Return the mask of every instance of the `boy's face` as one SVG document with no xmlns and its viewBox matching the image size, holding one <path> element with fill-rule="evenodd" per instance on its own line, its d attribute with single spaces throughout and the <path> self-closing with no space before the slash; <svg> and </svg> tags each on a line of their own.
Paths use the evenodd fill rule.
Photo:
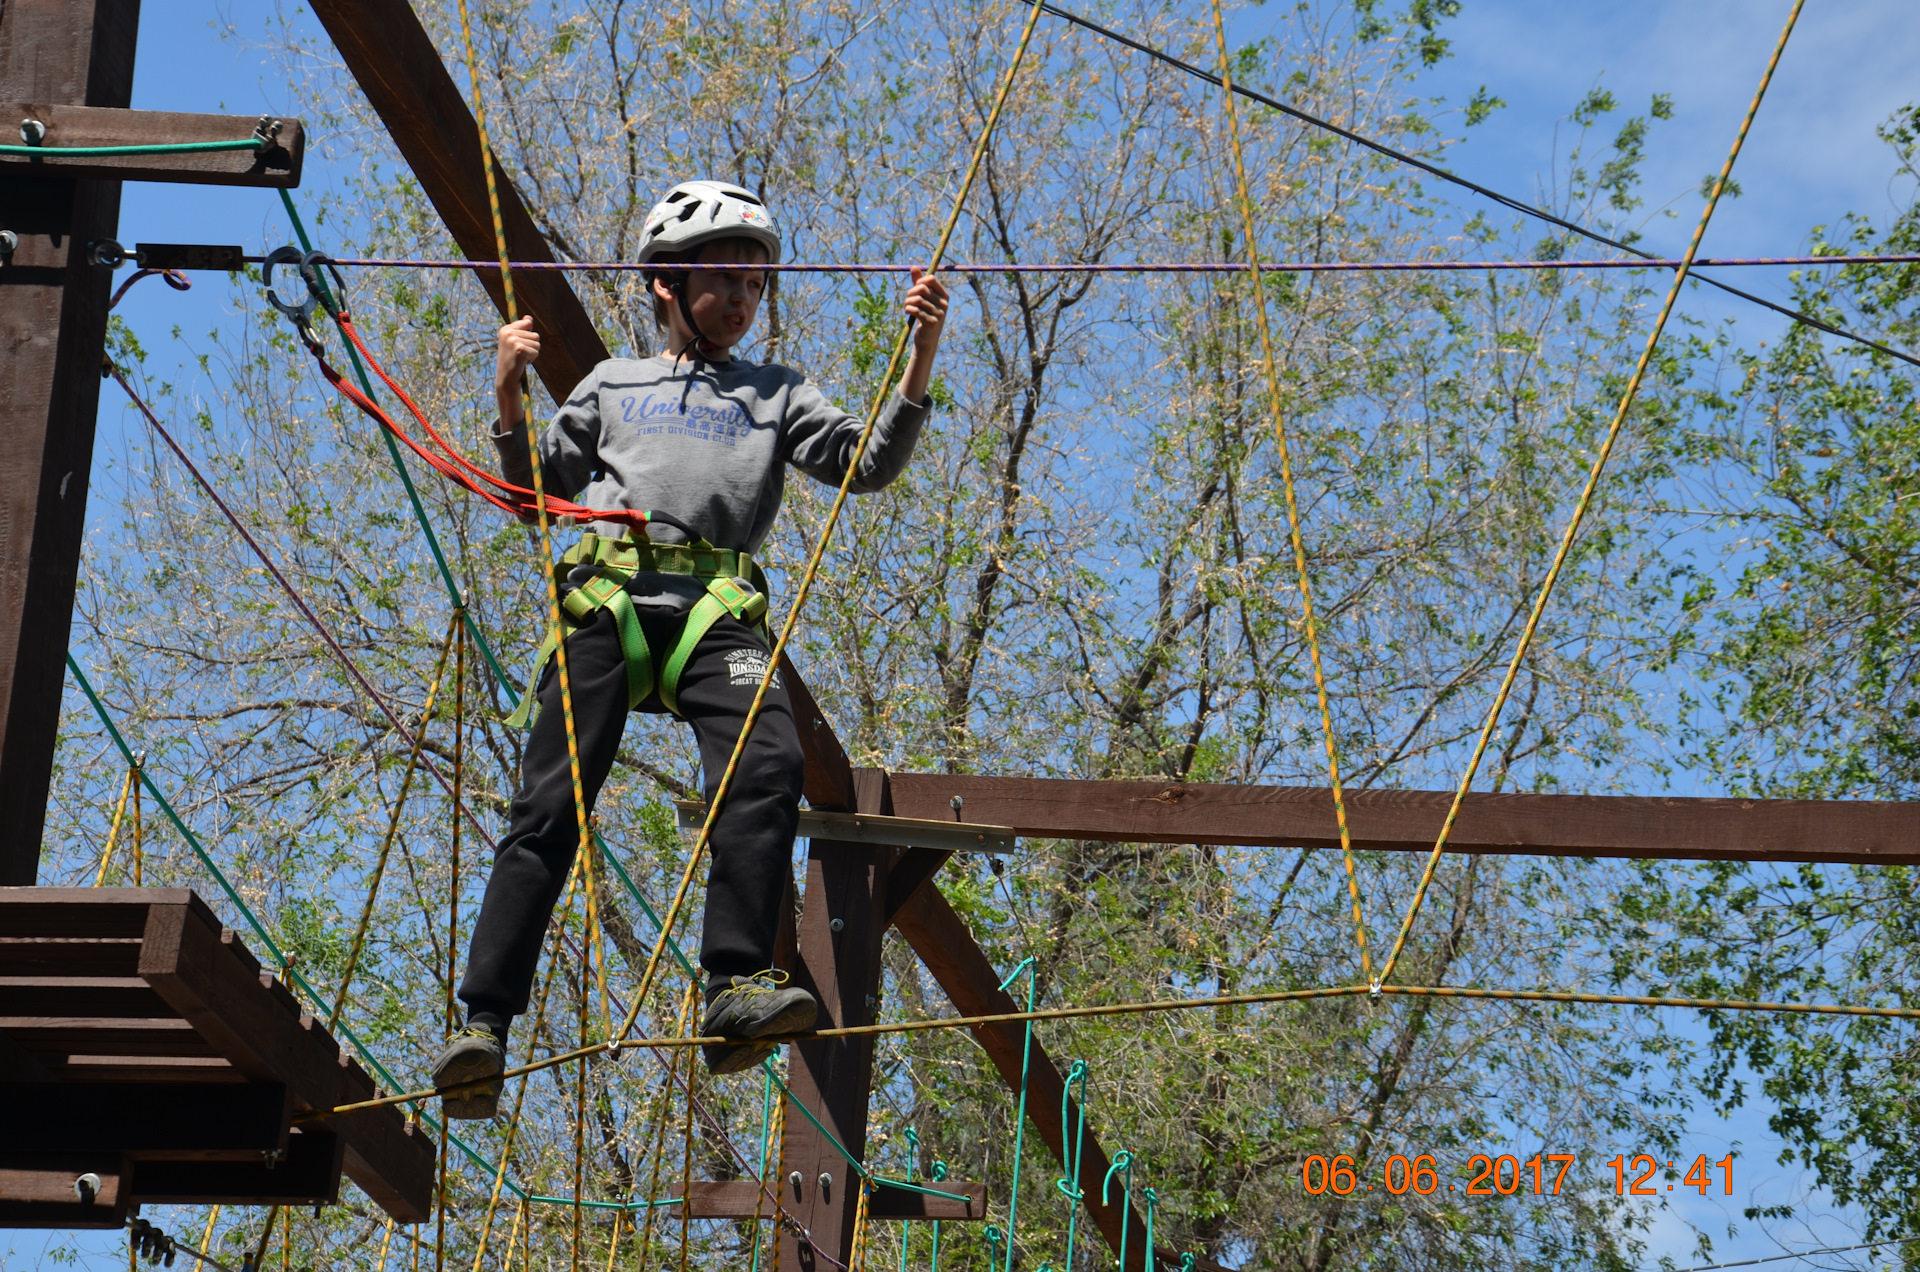
<svg viewBox="0 0 1920 1272">
<path fill-rule="evenodd" d="M 757 315 L 767 281 L 765 248 L 749 239 L 731 239 L 705 244 L 694 259 L 696 263 L 734 266 L 738 268 L 687 270 L 686 295 L 703 337 L 721 348 L 730 348 L 746 337 Z M 655 295 L 664 301 L 670 329 L 676 348 L 697 334 L 686 329 L 678 303 L 663 281 L 654 282 Z"/>
</svg>

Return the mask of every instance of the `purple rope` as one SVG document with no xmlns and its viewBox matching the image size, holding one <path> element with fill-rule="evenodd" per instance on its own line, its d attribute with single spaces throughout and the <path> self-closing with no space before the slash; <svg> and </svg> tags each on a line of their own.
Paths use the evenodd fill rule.
<svg viewBox="0 0 1920 1272">
<path fill-rule="evenodd" d="M 411 747 L 415 739 L 402 720 L 376 691 L 335 638 L 186 453 L 164 427 L 154 412 L 134 390 L 116 365 L 109 363 L 111 373 L 157 434 L 171 450 L 224 516 L 339 660 L 353 679 L 382 712 L 402 739 Z M 496 845 L 469 808 L 462 804 L 459 810 L 485 845 L 491 850 Z M 452 797 L 452 782 L 432 761 L 423 748 L 420 762 Z"/>
<path fill-rule="evenodd" d="M 1680 258 L 1574 259 L 1570 260 L 1397 261 L 1275 262 L 1261 264 L 1265 273 L 1392 272 L 1512 270 L 1531 271 L 1554 270 L 1679 268 Z M 1236 262 L 1151 263 L 984 263 L 943 265 L 941 272 L 959 274 L 1074 273 L 1245 273 L 1249 266 Z M 1695 260 L 1695 267 L 1902 264 L 1920 263 L 1920 254 L 1878 254 L 1874 255 L 1723 258 Z M 331 262 L 342 267 L 365 267 L 468 270 L 499 270 L 500 262 L 402 258 L 346 258 Z M 906 273 L 912 263 L 788 263 L 756 267 L 774 272 L 871 274 Z M 657 267 L 630 262 L 528 262 L 509 262 L 512 270 L 541 271 L 635 272 Z M 674 263 L 674 270 L 723 270 L 740 268 L 736 263 Z M 243 259 L 257 263 L 265 257 L 249 256 Z"/>
</svg>

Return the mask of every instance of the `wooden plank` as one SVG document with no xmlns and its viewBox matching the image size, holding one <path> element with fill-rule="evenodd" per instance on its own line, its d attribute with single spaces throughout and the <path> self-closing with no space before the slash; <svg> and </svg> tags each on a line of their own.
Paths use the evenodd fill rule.
<svg viewBox="0 0 1920 1272">
<path fill-rule="evenodd" d="M 282 119 L 273 145 L 267 150 L 99 157 L 62 157 L 59 148 L 244 140 L 253 136 L 260 117 L 114 109 L 45 102 L 0 101 L 0 123 L 12 134 L 19 121 L 34 118 L 47 126 L 42 156 L 0 155 L 0 177 L 55 179 L 98 178 L 269 188 L 297 188 L 304 152 L 304 130 L 299 119 Z M 4 144 L 19 145 L 20 137 L 10 134 Z"/>
<path fill-rule="evenodd" d="M 0 885 L 32 884 L 37 872 L 86 509 L 112 271 L 87 262 L 88 243 L 117 235 L 121 183 L 108 180 L 29 180 L 0 176 L 0 207 L 20 241 L 0 277 L 0 792 Z M 9 0 L 0 6 L 0 99 L 124 108 L 130 103 L 139 0 Z"/>
<path fill-rule="evenodd" d="M 124 1159 L 112 1154 L 70 1152 L 31 1156 L 8 1152 L 0 1153 L 0 1228 L 114 1229 L 124 1225 L 128 1206 L 128 1194 L 123 1186 L 128 1166 Z M 75 1182 L 86 1173 L 96 1176 L 101 1184 L 92 1203 L 83 1203 L 75 1191 Z"/>
<path fill-rule="evenodd" d="M 475 261 L 498 261 L 476 121 L 427 32 L 405 0 L 312 0 L 312 8 L 462 252 Z M 556 401 L 562 401 L 610 352 L 564 275 L 551 271 L 520 271 L 513 278 L 521 313 L 531 315 L 543 337 L 542 352 L 534 368 Z M 510 260 L 551 261 L 555 258 L 503 168 L 496 162 L 500 208 Z M 504 315 L 505 301 L 498 270 L 484 270 L 476 275 Z"/>
<path fill-rule="evenodd" d="M 281 1085 L 173 1084 L 160 1095 L 144 1084 L 37 1084 L 0 1084 L 0 1108 L 7 1109 L 6 1151 L 19 1153 L 100 1152 L 181 1160 L 263 1162 L 263 1155 L 287 1152 L 292 1105 L 287 1089 Z"/>
<path fill-rule="evenodd" d="M 259 1160 L 248 1162 L 156 1160 L 133 1160 L 126 1189 L 133 1204 L 309 1205 L 337 1203 L 345 1147 L 337 1133 L 311 1130 L 289 1136 L 286 1157 L 270 1167 Z"/>
<path fill-rule="evenodd" d="M 959 1195 L 958 1199 L 929 1196 L 890 1185 L 879 1186 L 870 1204 L 869 1218 L 889 1220 L 980 1220 L 986 1218 L 987 1190 L 984 1183 L 958 1181 L 918 1182 L 925 1187 Z M 751 1220 L 756 1216 L 769 1219 L 774 1212 L 774 1203 L 759 1180 L 748 1179 L 729 1181 L 694 1181 L 690 1193 L 693 1219 Z"/>
<path fill-rule="evenodd" d="M 1626 858 L 1920 864 L 1920 803 L 1475 793 L 1467 796 L 1450 842 L 1453 852 Z M 891 774 L 895 805 L 905 816 L 937 817 L 958 794 L 968 819 L 1012 826 L 1020 835 L 1116 842 L 1197 843 L 1284 847 L 1338 847 L 1331 793 L 1323 788 L 1080 781 L 1035 778 Z M 1347 796 L 1355 847 L 1368 850 L 1429 852 L 1451 799 L 1449 791 L 1357 790 Z"/>
<path fill-rule="evenodd" d="M 0 1013 L 9 1016 L 36 1016 L 59 1012 L 90 1016 L 154 1017 L 165 1013 L 166 1005 L 144 980 L 136 976 L 9 975 L 0 977 Z"/>
<path fill-rule="evenodd" d="M 187 888 L 79 887 L 70 888 L 17 886 L 0 888 L 0 938 L 48 938 L 58 940 L 102 938 L 143 940 L 149 905 L 186 905 L 204 924 L 217 929 L 220 923 L 204 901 Z"/>
<path fill-rule="evenodd" d="M 141 942 L 139 938 L 0 937 L 0 976 L 66 975 L 93 976 L 136 976 Z"/>
<path fill-rule="evenodd" d="M 78 1083 L 109 1082 L 169 1083 L 244 1082 L 245 1078 L 224 1058 L 213 1056 L 132 1056 L 70 1053 L 63 1058 L 47 1056 L 41 1080 Z"/>
<path fill-rule="evenodd" d="M 923 886 L 929 883 L 954 853 L 921 847 L 907 849 L 900 854 L 890 869 L 884 917 L 885 924 L 891 925 L 899 912 Z"/>
<path fill-rule="evenodd" d="M 320 1109 L 371 1097 L 374 1083 L 310 1016 L 296 1016 L 260 983 L 258 966 L 231 935 L 219 933 L 183 906 L 155 906 L 151 909 L 140 969 L 143 977 L 237 1069 L 251 1080 L 285 1082 L 299 1110 Z M 408 1126 L 397 1108 L 365 1110 L 327 1123 L 345 1144 L 345 1168 L 350 1177 L 390 1214 L 405 1222 L 420 1222 L 428 1216 L 436 1149 L 428 1136 Z"/>
<path fill-rule="evenodd" d="M 999 985 L 999 978 L 965 925 L 934 884 L 920 887 L 895 918 L 895 923 L 961 1015 L 1007 1014 L 1021 1009 Z M 1033 1125 L 1065 1169 L 1067 1138 L 1078 1130 L 1078 1102 L 1065 1100 L 1065 1079 L 1038 1036 L 1033 1037 L 1030 1055 L 1028 1113 Z M 1077 1185 L 1085 1195 L 1085 1205 L 1116 1254 L 1120 1248 L 1124 1204 L 1106 1204 L 1100 1200 L 1100 1186 L 1111 1163 L 1090 1125 L 1078 1139 L 1081 1155 Z M 1009 1087 L 1018 1091 L 1022 1077 L 1024 1028 L 1010 1023 L 978 1027 L 971 1031 Z M 1128 1245 L 1128 1272 L 1144 1272 L 1146 1261 L 1138 1235 L 1145 1232 L 1143 1216 L 1132 1211 L 1128 1230 L 1136 1236 Z"/>
<path fill-rule="evenodd" d="M 38 1056 L 63 1056 L 74 1052 L 131 1056 L 213 1056 L 217 1052 L 195 1030 L 192 1024 L 175 1016 L 153 1018 L 40 1016 L 28 1017 L 0 1016 L 0 1030 L 22 1047 Z"/>
<path fill-rule="evenodd" d="M 804 795 L 812 809 L 831 811 L 855 810 L 857 803 L 852 767 L 844 749 L 808 687 L 789 657 L 783 653 L 781 660 L 781 675 L 786 687 L 801 745 L 807 761 Z"/>
<path fill-rule="evenodd" d="M 887 869 L 895 853 L 891 848 L 817 840 L 810 842 L 794 982 L 811 991 L 821 1004 L 819 1027 L 871 1023 L 877 1016 Z M 857 1160 L 865 1160 L 874 1045 L 870 1037 L 803 1040 L 791 1045 L 788 1088 L 842 1147 Z M 782 1201 L 820 1248 L 844 1264 L 850 1261 L 858 1183 L 840 1150 L 803 1115 L 788 1111 L 781 1160 L 802 1178 L 799 1188 L 785 1184 Z M 887 813 L 884 773 L 871 770 L 856 776 L 856 805 L 861 812 Z M 788 1267 L 802 1267 L 803 1247 L 796 1234 L 782 1230 L 782 1262 Z"/>
</svg>

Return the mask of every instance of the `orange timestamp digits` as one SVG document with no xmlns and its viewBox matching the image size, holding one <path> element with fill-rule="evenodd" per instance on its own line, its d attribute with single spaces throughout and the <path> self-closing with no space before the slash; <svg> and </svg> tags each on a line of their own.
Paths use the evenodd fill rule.
<svg viewBox="0 0 1920 1272">
<path fill-rule="evenodd" d="M 1469 1158 L 1467 1183 L 1442 1183 L 1435 1156 L 1426 1153 L 1412 1158 L 1397 1154 L 1387 1158 L 1380 1184 L 1388 1193 L 1429 1195 L 1441 1190 L 1475 1196 L 1511 1196 L 1528 1190 L 1534 1195 L 1559 1195 L 1577 1158 L 1572 1154 L 1537 1154 L 1523 1162 L 1518 1156 L 1477 1154 Z M 1359 1191 L 1374 1191 L 1376 1184 L 1362 1180 L 1353 1157 L 1344 1154 L 1332 1157 L 1313 1155 L 1304 1159 L 1301 1169 L 1302 1187 L 1311 1195 L 1331 1193 L 1343 1196 Z M 1613 1168 L 1617 1195 L 1652 1196 L 1661 1190 L 1646 1184 L 1663 1164 L 1650 1154 L 1638 1154 L 1629 1159 L 1623 1154 L 1607 1164 Z M 1732 1195 L 1732 1154 L 1714 1164 L 1704 1154 L 1697 1157 L 1683 1177 L 1683 1185 L 1695 1187 L 1704 1196 L 1713 1182 L 1713 1169 L 1721 1170 L 1724 1194 Z M 1668 1161 L 1667 1168 L 1677 1168 L 1677 1163 Z"/>
</svg>

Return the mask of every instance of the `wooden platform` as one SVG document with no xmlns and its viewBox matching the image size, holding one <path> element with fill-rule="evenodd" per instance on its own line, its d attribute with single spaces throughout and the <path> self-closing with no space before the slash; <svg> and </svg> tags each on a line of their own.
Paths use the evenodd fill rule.
<svg viewBox="0 0 1920 1272">
<path fill-rule="evenodd" d="M 343 1172 L 399 1222 L 421 1222 L 429 1215 L 436 1147 L 432 1139 L 392 1107 L 362 1111 L 304 1132 L 289 1125 L 297 1113 L 374 1097 L 375 1082 L 192 891 L 184 889 L 0 887 L 0 1110 L 0 1227 L 117 1228 L 138 1203 L 307 1204 L 334 1202 Z M 76 1180 L 91 1173 L 100 1185 L 76 1190 Z"/>
</svg>

